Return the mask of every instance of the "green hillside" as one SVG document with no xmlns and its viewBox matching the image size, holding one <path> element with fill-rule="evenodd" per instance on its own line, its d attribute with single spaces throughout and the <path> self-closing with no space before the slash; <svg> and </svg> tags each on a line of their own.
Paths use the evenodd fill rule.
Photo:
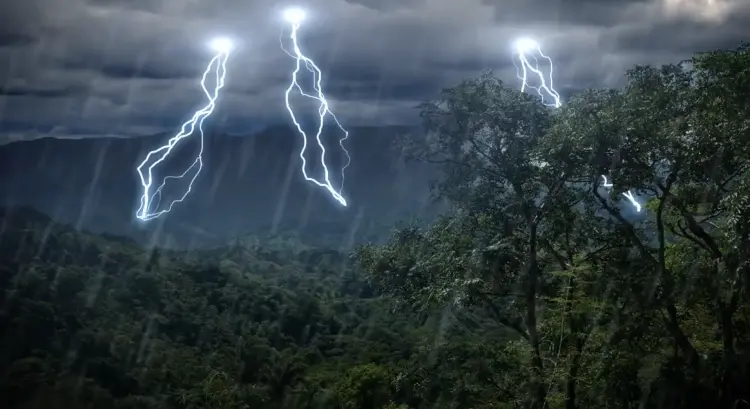
<svg viewBox="0 0 750 409">
<path fill-rule="evenodd" d="M 336 252 L 295 248 L 294 243 L 270 243 L 265 249 L 246 244 L 192 254 L 143 250 L 129 241 L 77 232 L 29 209 L 13 209 L 0 237 L 0 279 L 3 287 L 0 344 L 1 390 L 9 408 L 167 408 L 224 408 L 307 407 L 319 401 L 355 402 L 357 393 L 379 393 L 386 404 L 391 398 L 390 376 L 407 367 L 406 362 L 415 352 L 420 338 L 406 317 L 388 314 L 388 305 L 372 296 L 372 290 L 346 266 L 346 259 Z M 382 392 L 359 386 L 358 382 L 380 381 Z"/>
</svg>

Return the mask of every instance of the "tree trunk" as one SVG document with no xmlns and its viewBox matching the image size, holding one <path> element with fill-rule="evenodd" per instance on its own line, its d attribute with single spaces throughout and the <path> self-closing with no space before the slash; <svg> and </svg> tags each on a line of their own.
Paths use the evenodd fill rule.
<svg viewBox="0 0 750 409">
<path fill-rule="evenodd" d="M 700 362 L 700 356 L 690 340 L 684 333 L 679 325 L 676 307 L 671 301 L 667 301 L 665 307 L 668 317 L 665 321 L 666 327 L 682 351 L 686 356 L 691 365 L 697 367 Z"/>
<path fill-rule="evenodd" d="M 539 277 L 539 272 L 537 260 L 537 228 L 536 224 L 531 222 L 528 243 L 528 249 L 526 283 L 526 325 L 529 336 L 529 341 L 532 348 L 532 362 L 535 379 L 533 383 L 534 393 L 535 398 L 534 407 L 543 407 L 546 400 L 547 391 L 543 382 L 544 366 L 541 352 L 539 335 L 537 329 L 537 318 L 536 314 L 537 292 Z"/>
<path fill-rule="evenodd" d="M 719 393 L 719 400 L 721 403 L 721 407 L 733 407 L 735 400 L 735 370 L 737 363 L 737 359 L 734 348 L 734 331 L 732 319 L 734 311 L 730 310 L 727 305 L 722 305 L 719 312 L 719 317 L 721 326 L 723 349 L 721 382 Z"/>
<path fill-rule="evenodd" d="M 576 385 L 582 353 L 588 337 L 594 329 L 596 322 L 589 326 L 585 336 L 582 336 L 582 327 L 580 317 L 574 316 L 571 305 L 570 311 L 566 311 L 569 315 L 569 319 L 570 335 L 574 338 L 575 350 L 568 372 L 566 382 L 566 388 L 565 409 L 577 409 L 577 392 Z M 575 294 L 577 281 L 571 278 L 570 282 L 570 286 L 568 294 Z M 566 304 L 566 309 L 569 307 Z"/>
<path fill-rule="evenodd" d="M 566 390 L 565 409 L 576 409 L 577 405 L 576 384 L 580 363 L 581 354 L 583 350 L 584 342 L 578 337 L 576 337 L 576 352 L 572 359 L 572 361 L 568 373 L 566 383 Z"/>
</svg>

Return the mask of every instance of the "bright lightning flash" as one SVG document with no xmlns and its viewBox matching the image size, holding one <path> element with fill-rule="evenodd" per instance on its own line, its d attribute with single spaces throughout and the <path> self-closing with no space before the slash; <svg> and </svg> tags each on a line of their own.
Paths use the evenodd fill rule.
<svg viewBox="0 0 750 409">
<path fill-rule="evenodd" d="M 631 204 L 635 208 L 636 212 L 641 212 L 642 207 L 630 190 L 627 192 L 623 193 L 623 195 Z M 607 188 L 612 188 L 613 184 L 609 182 L 606 176 L 602 175 L 603 180 L 602 187 Z"/>
<path fill-rule="evenodd" d="M 302 53 L 298 43 L 298 31 L 305 16 L 305 12 L 297 8 L 287 9 L 284 15 L 285 20 L 292 25 L 290 37 L 293 47 L 291 51 L 287 51 L 282 44 L 281 49 L 296 60 L 296 67 L 292 74 L 291 82 L 285 92 L 285 100 L 287 109 L 297 129 L 303 138 L 303 145 L 299 155 L 302 161 L 302 172 L 305 180 L 325 189 L 330 193 L 333 198 L 343 206 L 347 206 L 347 201 L 342 195 L 344 180 L 344 173 L 351 161 L 349 153 L 344 146 L 344 142 L 348 137 L 348 133 L 343 127 L 330 109 L 329 104 L 324 95 L 321 88 L 321 71 L 313 61 Z M 302 96 L 315 100 L 319 103 L 318 115 L 319 123 L 315 137 L 321 152 L 320 158 L 323 168 L 323 181 L 311 177 L 307 174 L 305 153 L 308 143 L 308 137 L 296 117 L 290 101 L 291 92 L 296 88 Z M 337 190 L 333 187 L 326 162 L 326 148 L 321 138 L 325 120 L 329 114 L 344 135 L 338 142 L 346 156 L 347 160 L 341 171 L 341 187 Z M 298 75 L 303 65 L 306 70 L 313 74 L 313 94 L 306 93 L 298 82 Z"/>
<path fill-rule="evenodd" d="M 552 60 L 542 52 L 541 47 L 536 41 L 528 38 L 521 38 L 515 42 L 515 46 L 516 54 L 521 63 L 520 67 L 517 66 L 517 76 L 522 81 L 521 92 L 525 92 L 527 87 L 536 90 L 541 97 L 543 102 L 545 101 L 545 94 L 553 99 L 553 103 L 545 103 L 545 105 L 556 107 L 561 107 L 561 99 L 558 93 L 554 90 L 552 77 L 553 69 Z M 538 57 L 548 60 L 549 66 L 549 78 L 544 78 L 546 77 L 539 67 Z M 528 84 L 529 72 L 538 77 L 540 84 L 537 88 Z"/>
<path fill-rule="evenodd" d="M 520 72 L 518 74 L 518 78 L 522 81 L 521 92 L 524 92 L 527 87 L 534 89 L 538 92 L 544 103 L 545 94 L 552 97 L 554 103 L 544 105 L 558 108 L 562 105 L 560 96 L 553 87 L 553 64 L 551 58 L 547 56 L 542 52 L 541 47 L 536 41 L 528 38 L 521 38 L 514 43 L 515 49 L 518 57 L 521 62 Z M 545 59 L 549 62 L 549 73 L 548 77 L 540 70 L 538 60 L 532 53 L 533 53 Z M 635 198 L 632 192 L 628 191 L 622 195 L 633 205 L 637 212 L 640 212 L 642 208 Z M 529 71 L 538 77 L 541 85 L 538 87 L 529 86 L 528 82 Z M 613 185 L 607 181 L 606 176 L 602 175 L 604 188 L 611 188 Z M 529 58 L 533 59 L 534 64 L 531 64 Z"/>
<path fill-rule="evenodd" d="M 640 212 L 642 209 L 641 205 L 638 203 L 633 194 L 630 190 L 622 194 L 635 208 L 636 212 Z"/>
<path fill-rule="evenodd" d="M 226 71 L 226 63 L 232 48 L 232 42 L 225 38 L 217 38 L 209 45 L 217 53 L 211 60 L 203 74 L 200 84 L 203 91 L 208 99 L 208 104 L 194 113 L 192 117 L 182 125 L 179 133 L 168 140 L 166 144 L 148 153 L 137 169 L 143 189 L 140 206 L 136 214 L 137 219 L 145 221 L 154 219 L 170 211 L 174 205 L 183 201 L 191 191 L 194 183 L 203 166 L 202 156 L 204 149 L 204 139 L 203 122 L 213 113 L 220 89 L 224 87 Z M 165 177 L 159 186 L 154 190 L 154 168 L 166 159 L 179 142 L 195 133 L 198 128 L 200 148 L 196 158 L 181 175 Z M 167 208 L 158 211 L 163 189 L 169 180 L 186 178 L 193 170 L 194 172 L 189 181 L 188 186 L 181 197 L 171 202 Z M 215 71 L 215 82 L 212 93 L 207 89 L 206 82 L 208 75 Z M 147 170 L 144 175 L 144 169 L 147 165 Z"/>
</svg>

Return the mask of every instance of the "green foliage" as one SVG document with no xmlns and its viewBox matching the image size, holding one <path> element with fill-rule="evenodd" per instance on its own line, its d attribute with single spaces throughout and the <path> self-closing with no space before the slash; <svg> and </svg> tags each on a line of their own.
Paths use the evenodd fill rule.
<svg viewBox="0 0 750 409">
<path fill-rule="evenodd" d="M 436 186 L 436 196 L 450 200 L 456 210 L 425 229 L 410 227 L 397 230 L 386 244 L 361 246 L 353 254 L 359 265 L 368 272 L 375 287 L 412 308 L 430 313 L 448 304 L 470 312 L 470 316 L 490 319 L 506 330 L 500 341 L 485 332 L 483 342 L 500 342 L 505 348 L 485 362 L 514 364 L 501 370 L 515 387 L 506 390 L 503 379 L 481 386 L 481 379 L 470 381 L 474 392 L 451 390 L 449 407 L 515 407 L 538 408 L 678 408 L 697 407 L 738 408 L 750 401 L 750 325 L 746 313 L 750 278 L 750 184 L 750 97 L 737 83 L 750 84 L 750 49 L 746 45 L 735 50 L 698 54 L 687 64 L 635 68 L 627 72 L 628 83 L 623 90 L 591 90 L 581 93 L 553 112 L 487 73 L 444 92 L 440 100 L 422 105 L 428 137 L 408 140 L 413 158 L 441 164 L 445 173 Z M 646 213 L 635 215 L 619 197 L 627 190 L 649 198 Z M 450 385 L 462 384 L 483 370 L 474 367 Z M 604 189 L 601 176 L 605 174 L 615 187 Z M 434 398 L 435 407 L 442 407 L 442 398 Z M 491 397 L 486 391 L 509 393 Z"/>
<path fill-rule="evenodd" d="M 0 390 L 7 408 L 65 407 L 70 408 L 290 408 L 329 407 L 340 401 L 351 407 L 351 399 L 367 399 L 373 409 L 391 404 L 390 376 L 410 354 L 411 333 L 407 315 L 393 316 L 381 300 L 373 299 L 368 285 L 346 265 L 346 258 L 334 251 L 304 248 L 294 243 L 269 243 L 268 248 L 244 241 L 219 249 L 187 253 L 143 249 L 127 241 L 78 232 L 27 209 L 16 209 L 2 216 L 7 222 L 0 244 L 0 263 L 3 283 L 0 346 Z M 372 387 L 379 373 L 383 388 L 376 399 Z M 367 375 L 368 364 L 380 371 Z"/>
</svg>

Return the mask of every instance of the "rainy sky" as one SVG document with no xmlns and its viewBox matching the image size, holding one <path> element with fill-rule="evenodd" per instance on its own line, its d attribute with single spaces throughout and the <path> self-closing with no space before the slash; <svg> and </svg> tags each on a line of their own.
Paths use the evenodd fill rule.
<svg viewBox="0 0 750 409">
<path fill-rule="evenodd" d="M 309 15 L 300 32 L 302 47 L 325 70 L 325 89 L 338 116 L 351 125 L 401 124 L 416 121 L 414 105 L 435 95 L 437 90 L 489 68 L 508 81 L 515 81 L 511 43 L 520 36 L 533 36 L 556 62 L 555 81 L 562 95 L 590 86 L 618 86 L 625 69 L 635 64 L 658 64 L 678 61 L 698 51 L 738 45 L 750 16 L 750 2 L 740 0 L 314 0 L 288 4 L 267 0 L 13 0 L 0 3 L 0 143 L 49 135 L 71 137 L 148 135 L 173 130 L 191 108 L 203 101 L 196 81 L 212 54 L 206 44 L 217 34 L 235 39 L 237 47 L 230 60 L 226 89 L 213 120 L 228 132 L 242 134 L 267 125 L 287 120 L 282 95 L 293 61 L 279 49 L 279 37 L 286 24 L 281 17 L 284 7 L 297 5 L 307 9 Z"/>
</svg>

